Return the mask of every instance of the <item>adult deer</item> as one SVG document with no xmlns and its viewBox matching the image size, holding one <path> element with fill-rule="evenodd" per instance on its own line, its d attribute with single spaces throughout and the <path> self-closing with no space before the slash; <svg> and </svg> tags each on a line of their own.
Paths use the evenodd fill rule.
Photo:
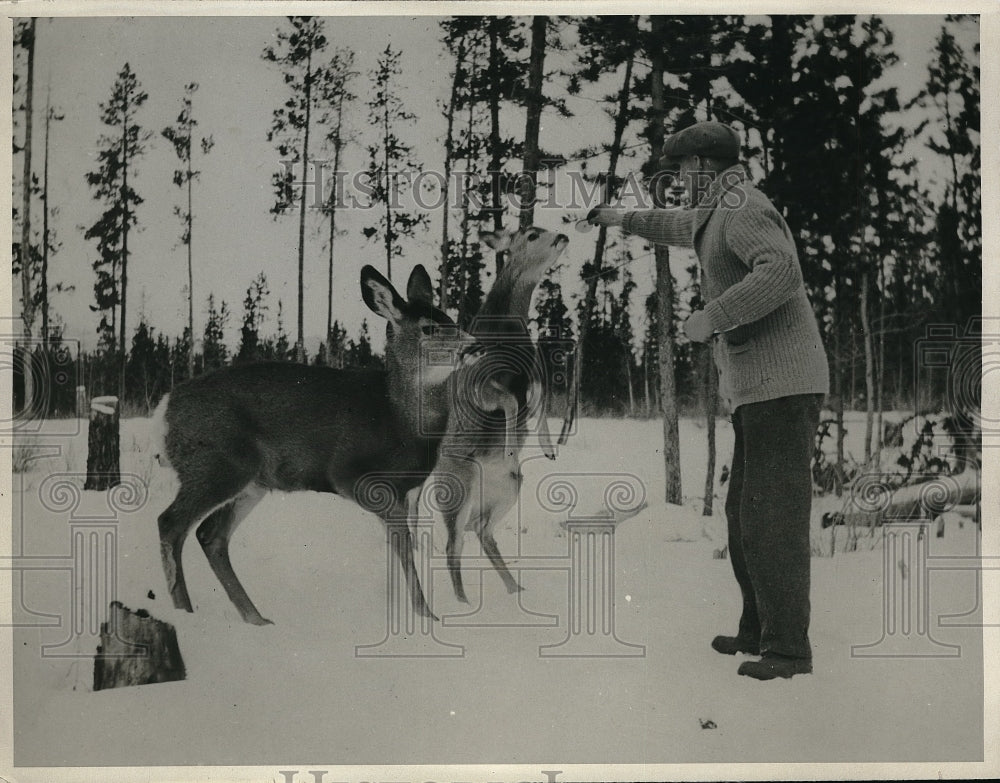
<svg viewBox="0 0 1000 783">
<path fill-rule="evenodd" d="M 246 623 L 270 624 L 255 607 L 232 568 L 228 548 L 232 533 L 268 490 L 310 490 L 338 494 L 376 512 L 397 535 L 389 535 L 403 568 L 414 611 L 432 617 L 414 568 L 405 494 L 422 483 L 434 464 L 447 413 L 446 383 L 452 368 L 420 366 L 421 339 L 433 339 L 435 346 L 457 350 L 464 339 L 448 316 L 434 307 L 431 280 L 421 265 L 409 277 L 406 300 L 370 265 L 361 270 L 361 293 L 369 309 L 387 319 L 386 370 L 345 370 L 286 363 L 266 363 L 229 367 L 194 379 L 175 388 L 159 405 L 154 416 L 161 424 L 162 454 L 179 476 L 178 495 L 158 519 L 163 567 L 175 607 L 193 612 L 182 569 L 182 548 L 189 530 L 198 523 L 197 537 L 214 572 Z"/>
<path fill-rule="evenodd" d="M 494 524 L 514 506 L 522 480 L 518 457 L 526 439 L 530 397 L 537 400 L 538 431 L 542 447 L 548 458 L 555 458 L 545 422 L 545 390 L 538 354 L 526 325 L 533 291 L 568 243 L 568 237 L 532 226 L 515 232 L 482 233 L 481 239 L 498 252 L 508 252 L 507 259 L 470 330 L 479 343 L 479 353 L 451 377 L 452 402 L 448 423 L 428 490 L 441 493 L 431 502 L 441 510 L 448 532 L 447 561 L 456 596 L 467 603 L 461 576 L 460 562 L 464 530 L 475 530 L 483 549 L 511 594 L 521 589 L 504 562 L 493 535 Z"/>
</svg>

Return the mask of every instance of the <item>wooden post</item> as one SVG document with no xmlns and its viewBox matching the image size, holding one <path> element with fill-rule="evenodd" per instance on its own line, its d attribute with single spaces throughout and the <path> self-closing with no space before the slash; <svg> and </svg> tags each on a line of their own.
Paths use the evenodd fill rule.
<svg viewBox="0 0 1000 783">
<path fill-rule="evenodd" d="M 120 456 L 119 413 L 118 399 L 112 396 L 94 397 L 91 402 L 88 438 L 87 475 L 84 490 L 105 490 L 120 483 Z"/>
<path fill-rule="evenodd" d="M 185 680 L 186 672 L 180 652 L 174 627 L 168 623 L 152 618 L 145 610 L 132 611 L 116 600 L 110 604 L 109 620 L 101 625 L 101 643 L 95 656 L 93 689 L 96 691 L 109 688 Z"/>
</svg>

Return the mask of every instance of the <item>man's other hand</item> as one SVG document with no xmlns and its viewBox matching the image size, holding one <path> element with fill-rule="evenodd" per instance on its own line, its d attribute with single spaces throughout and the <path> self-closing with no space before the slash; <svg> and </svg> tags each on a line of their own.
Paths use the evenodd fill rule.
<svg viewBox="0 0 1000 783">
<path fill-rule="evenodd" d="M 708 316 L 703 309 L 692 313 L 690 317 L 683 323 L 683 330 L 685 334 L 691 341 L 701 343 L 708 342 L 712 337 L 715 332 Z"/>
</svg>

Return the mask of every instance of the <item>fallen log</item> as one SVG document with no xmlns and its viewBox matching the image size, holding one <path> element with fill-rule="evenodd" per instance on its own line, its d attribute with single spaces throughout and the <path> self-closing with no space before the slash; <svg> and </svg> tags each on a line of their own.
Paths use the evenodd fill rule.
<svg viewBox="0 0 1000 783">
<path fill-rule="evenodd" d="M 822 523 L 824 528 L 834 524 L 839 525 L 870 527 L 890 523 L 897 523 L 936 519 L 945 512 L 979 503 L 981 496 L 981 476 L 979 471 L 968 469 L 957 475 L 942 475 L 931 480 L 893 489 L 885 483 L 884 477 L 874 474 L 860 475 L 852 484 L 851 493 L 844 511 L 825 514 Z"/>
</svg>

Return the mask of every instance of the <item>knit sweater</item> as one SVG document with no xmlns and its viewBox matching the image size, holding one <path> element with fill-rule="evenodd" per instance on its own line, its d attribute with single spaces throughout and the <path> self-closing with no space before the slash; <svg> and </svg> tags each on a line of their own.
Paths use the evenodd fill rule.
<svg viewBox="0 0 1000 783">
<path fill-rule="evenodd" d="M 720 173 L 700 203 L 693 208 L 632 211 L 625 214 L 621 228 L 658 244 L 695 249 L 702 270 L 705 313 L 721 338 L 716 340 L 715 355 L 720 372 L 720 391 L 734 410 L 741 405 L 800 394 L 829 392 L 829 367 L 815 317 L 805 291 L 801 269 L 791 232 L 779 212 L 765 195 L 747 181 L 739 165 Z"/>
</svg>

